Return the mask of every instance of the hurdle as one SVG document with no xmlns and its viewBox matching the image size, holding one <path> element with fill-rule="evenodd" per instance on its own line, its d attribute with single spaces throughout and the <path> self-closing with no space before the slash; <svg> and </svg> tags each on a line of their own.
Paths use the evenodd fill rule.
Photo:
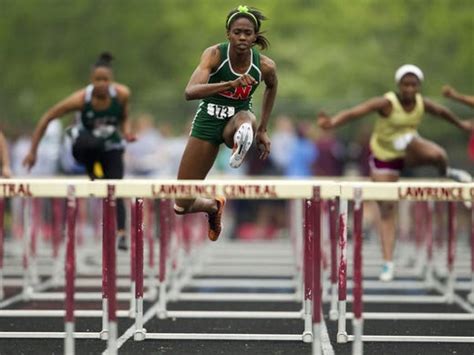
<svg viewBox="0 0 474 355">
<path fill-rule="evenodd" d="M 106 267 L 103 271 L 103 324 L 102 331 L 96 335 L 90 332 L 88 336 L 102 339 L 107 338 L 108 342 L 108 348 L 113 353 L 117 346 L 115 282 L 115 257 L 114 244 L 115 226 L 114 222 L 115 206 L 115 198 L 122 197 L 142 196 L 146 197 L 159 198 L 153 191 L 155 185 L 145 182 L 137 187 L 134 182 L 132 189 L 128 186 L 123 186 L 116 182 L 111 183 L 103 182 L 87 182 L 81 181 L 73 182 L 69 180 L 65 186 L 75 186 L 75 198 L 91 196 L 104 198 L 103 203 L 104 218 L 103 231 L 103 257 Z M 18 194 L 30 197 L 65 197 L 64 186 L 54 185 L 44 181 L 24 181 L 20 182 L 8 180 L 8 196 L 16 195 L 15 191 L 25 188 L 27 192 Z M 302 340 L 304 335 L 298 334 L 285 336 L 285 334 L 265 335 L 233 335 L 223 335 L 231 339 L 261 339 Z M 68 325 L 68 330 L 65 343 L 70 351 L 73 347 L 72 339 L 85 336 L 73 331 L 73 325 L 69 324 L 73 319 L 73 313 L 69 307 L 67 311 Z M 166 287 L 164 278 L 166 274 L 165 266 L 166 254 L 166 247 L 160 249 L 161 256 L 160 261 L 161 266 L 160 279 L 160 294 L 165 295 Z M 139 313 L 143 311 L 139 299 L 142 294 L 142 285 L 136 283 L 137 308 L 136 320 L 140 325 L 141 318 Z M 144 328 L 138 325 L 137 330 L 142 330 L 142 334 L 136 333 L 137 338 L 145 336 L 146 339 L 160 336 L 145 333 Z M 263 186 L 270 190 L 262 197 L 273 198 L 277 195 L 266 182 Z M 286 191 L 298 189 L 298 184 L 280 183 Z M 312 197 L 311 188 L 300 188 L 302 197 Z M 3 334 L 3 336 L 36 337 L 37 334 L 18 333 L 16 334 Z M 67 262 L 67 273 L 69 278 L 74 268 Z M 51 333 L 51 337 L 62 337 L 62 332 Z M 165 217 L 163 225 L 169 224 L 169 217 Z M 69 246 L 67 254 L 70 259 L 72 250 Z M 141 249 L 139 238 L 136 245 Z M 210 335 L 214 337 L 223 338 L 218 335 Z M 167 234 L 167 227 L 162 230 Z M 143 269 L 143 264 L 137 266 Z M 67 290 L 71 289 L 69 282 Z M 308 290 L 312 285 L 306 285 Z M 164 301 L 164 295 L 159 301 Z M 161 238 L 164 242 L 168 238 Z M 71 298 L 67 296 L 69 304 Z M 137 254 L 138 260 L 142 258 Z M 257 194 L 254 198 L 261 197 Z M 137 226 L 142 224 L 137 221 Z M 141 233 L 136 233 L 136 238 Z M 335 185 L 333 189 L 337 192 Z M 48 332 L 42 335 L 47 336 Z"/>
<path fill-rule="evenodd" d="M 456 279 L 454 271 L 455 249 L 455 201 L 474 199 L 474 189 L 471 184 L 463 185 L 448 183 L 401 182 L 394 184 L 379 183 L 375 184 L 361 182 L 356 184 L 342 182 L 340 199 L 351 199 L 355 200 L 354 221 L 354 241 L 353 304 L 354 312 L 346 314 L 345 309 L 346 296 L 345 289 L 347 275 L 345 268 L 347 261 L 345 254 L 345 247 L 347 243 L 346 233 L 347 223 L 340 223 L 341 249 L 339 280 L 343 287 L 339 290 L 338 336 L 336 341 L 343 342 L 353 341 L 353 354 L 362 354 L 362 341 L 423 342 L 453 342 L 474 343 L 474 337 L 452 336 L 405 336 L 383 335 L 363 335 L 362 328 L 363 320 L 380 319 L 394 319 L 453 320 L 461 320 L 470 321 L 474 320 L 474 308 L 454 293 Z M 405 314 L 385 312 L 361 313 L 362 301 L 369 297 L 362 294 L 362 274 L 361 234 L 360 227 L 362 219 L 362 209 L 357 210 L 357 206 L 361 206 L 363 200 L 377 200 L 394 201 L 404 197 L 409 200 L 446 200 L 448 205 L 448 247 L 447 258 L 448 274 L 445 287 L 433 279 L 432 281 L 442 296 L 427 297 L 423 300 L 418 297 L 406 297 L 403 301 L 414 302 L 426 301 L 425 302 L 455 303 L 468 313 L 452 314 L 426 313 Z M 348 318 L 353 320 L 354 335 L 348 335 L 345 328 L 345 323 Z M 386 302 L 399 302 L 404 299 L 398 295 L 394 300 L 384 296 Z M 341 207 L 343 221 L 347 215 L 344 203 Z M 425 195 L 418 195 L 413 191 L 426 191 Z M 428 239 L 428 254 L 431 253 L 430 237 Z M 474 256 L 471 252 L 471 269 Z M 472 227 L 471 229 L 471 241 L 473 240 Z M 474 221 L 471 214 L 471 226 Z"/>
<path fill-rule="evenodd" d="M 166 282 L 163 278 L 166 274 L 166 263 L 163 257 L 160 258 L 162 265 L 160 269 L 160 293 L 158 309 L 158 314 L 159 318 L 173 317 L 194 318 L 242 318 L 246 319 L 265 318 L 275 319 L 282 318 L 291 318 L 300 319 L 304 318 L 305 322 L 305 329 L 303 334 L 288 335 L 282 334 L 269 335 L 267 334 L 172 334 L 168 333 L 160 334 L 146 333 L 146 339 L 220 339 L 273 340 L 277 339 L 284 340 L 302 340 L 308 342 L 312 341 L 311 319 L 312 277 L 312 266 L 313 262 L 312 253 L 313 225 L 316 217 L 311 213 L 314 203 L 311 199 L 306 199 L 305 204 L 308 208 L 305 209 L 304 229 L 306 237 L 305 248 L 308 252 L 305 256 L 305 308 L 303 312 L 259 312 L 237 311 L 168 311 L 166 308 Z M 160 252 L 164 255 L 166 254 L 169 232 L 168 224 L 170 208 L 166 203 L 161 201 L 160 218 L 162 226 L 162 234 L 160 238 L 161 247 Z M 255 295 L 237 294 L 233 294 L 221 298 L 219 294 L 210 297 L 206 295 L 206 299 L 225 300 L 256 300 Z M 260 296 L 257 300 L 268 300 L 272 301 L 279 300 L 296 300 L 292 297 L 277 297 L 273 298 L 266 294 Z M 203 298 L 178 297 L 178 299 L 194 300 Z"/>
<path fill-rule="evenodd" d="M 212 197 L 218 194 L 225 194 L 228 198 L 263 199 L 295 199 L 311 201 L 306 207 L 314 210 L 303 211 L 308 216 L 304 220 L 307 225 L 312 225 L 313 233 L 312 248 L 304 248 L 314 251 L 319 243 L 314 240 L 320 240 L 320 210 L 317 206 L 319 200 L 340 198 L 339 221 L 347 221 L 347 200 L 359 201 L 364 200 L 433 199 L 433 193 L 421 196 L 409 195 L 405 189 L 414 185 L 421 189 L 430 189 L 436 194 L 447 191 L 453 194 L 435 195 L 436 199 L 461 201 L 473 198 L 474 184 L 462 184 L 443 182 L 377 183 L 322 181 L 315 180 L 293 181 L 266 180 L 210 181 L 97 181 L 92 182 L 71 180 L 66 182 L 31 180 L 0 180 L 0 197 L 66 197 L 68 186 L 75 186 L 75 197 L 98 197 L 107 199 L 108 220 L 113 221 L 115 198 L 130 198 L 134 197 L 166 200 L 174 198 L 184 198 L 198 195 Z M 192 334 L 171 333 L 167 334 L 144 332 L 144 339 L 212 339 L 281 340 L 303 341 L 303 334 L 263 334 L 246 334 L 242 336 L 230 334 L 200 334 L 196 336 Z M 306 284 L 304 290 L 308 294 L 307 301 L 314 301 L 312 309 L 312 342 L 320 341 L 317 329 L 317 322 L 320 317 L 316 299 L 320 293 L 317 279 L 320 275 L 320 260 L 315 259 L 314 270 L 311 285 Z M 115 295 L 110 292 L 107 305 L 108 317 L 109 344 L 108 349 L 112 352 L 119 346 L 112 331 L 116 323 L 116 310 L 113 304 Z M 347 341 L 354 341 L 356 336 L 358 341 L 377 341 L 377 336 L 361 335 L 347 335 Z M 354 281 L 361 290 L 354 294 L 355 301 L 361 305 L 362 299 L 366 300 L 360 284 L 361 274 Z M 112 261 L 105 277 L 107 283 L 115 279 Z M 344 240 L 344 231 L 340 229 L 339 243 L 347 249 L 347 240 Z M 113 233 L 114 223 L 107 223 L 104 236 Z M 344 322 L 351 316 L 342 311 L 344 307 L 339 303 L 338 316 L 344 315 Z M 408 339 L 386 341 L 430 341 L 428 336 L 422 340 L 415 337 Z M 341 253 L 341 265 L 347 266 L 347 254 Z M 360 309 L 355 317 L 362 322 L 364 314 Z M 363 244 L 359 243 L 354 254 L 359 255 Z M 457 341 L 471 341 L 471 337 L 459 337 Z M 56 332 L 52 336 L 64 337 L 66 333 Z M 339 289 L 345 289 L 348 284 L 339 282 Z M 347 270 L 340 268 L 339 275 L 347 275 Z M 106 248 L 115 250 L 108 239 Z M 356 189 L 360 189 L 360 197 L 353 196 Z M 241 186 L 243 193 L 236 192 L 235 186 Z M 451 250 L 450 258 L 454 261 L 453 244 Z M 320 187 L 319 196 L 315 191 L 314 187 Z M 81 334 L 73 333 L 74 338 L 80 338 Z M 361 259 L 357 263 L 357 268 L 361 267 Z M 452 341 L 453 337 L 448 337 L 445 341 Z M 136 297 L 140 297 L 141 293 L 136 291 Z M 356 216 L 362 216 L 361 209 Z M 113 285 L 108 289 L 115 291 Z M 347 302 L 348 298 L 338 300 Z M 86 336 L 97 337 L 90 333 Z M 454 296 L 452 302 L 458 302 Z M 142 317 L 144 323 L 148 317 Z M 116 256 L 106 257 L 111 260 Z M 143 324 L 137 329 L 144 329 Z M 308 278 L 305 272 L 303 279 Z M 314 352 L 319 351 L 316 345 Z M 162 287 L 165 295 L 166 287 Z M 142 287 L 136 284 L 136 289 Z M 306 287 L 311 287 L 310 293 Z M 136 256 L 140 255 L 135 251 Z M 156 306 L 154 310 L 156 316 Z"/>
</svg>

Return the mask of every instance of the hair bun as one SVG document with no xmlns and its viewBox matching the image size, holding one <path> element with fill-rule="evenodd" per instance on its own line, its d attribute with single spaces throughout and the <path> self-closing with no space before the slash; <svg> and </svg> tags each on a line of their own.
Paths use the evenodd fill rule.
<svg viewBox="0 0 474 355">
<path fill-rule="evenodd" d="M 104 52 L 102 52 L 99 57 L 99 61 L 110 64 L 114 58 L 110 52 L 106 51 Z"/>
</svg>

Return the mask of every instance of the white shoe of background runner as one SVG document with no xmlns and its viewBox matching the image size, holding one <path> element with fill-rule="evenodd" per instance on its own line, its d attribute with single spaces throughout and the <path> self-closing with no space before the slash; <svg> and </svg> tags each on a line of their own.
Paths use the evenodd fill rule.
<svg viewBox="0 0 474 355">
<path fill-rule="evenodd" d="M 379 276 L 379 280 L 386 282 L 392 281 L 394 277 L 394 263 L 392 262 L 384 262 L 381 273 Z"/>
<path fill-rule="evenodd" d="M 448 166 L 446 173 L 446 177 L 447 177 L 455 181 L 464 183 L 468 183 L 472 182 L 472 176 L 466 171 L 460 169 L 450 168 Z M 471 201 L 467 200 L 463 201 L 464 204 L 467 209 L 471 209 L 472 205 Z"/>
<path fill-rule="evenodd" d="M 250 148 L 252 144 L 253 140 L 253 130 L 251 124 L 247 123 L 243 123 L 234 134 L 234 140 L 233 153 L 229 160 L 229 165 L 233 168 L 238 168 L 242 163 L 246 154 Z"/>
</svg>

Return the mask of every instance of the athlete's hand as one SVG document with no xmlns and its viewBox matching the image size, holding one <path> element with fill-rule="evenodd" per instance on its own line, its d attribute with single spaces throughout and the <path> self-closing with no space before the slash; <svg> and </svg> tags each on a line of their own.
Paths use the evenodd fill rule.
<svg viewBox="0 0 474 355">
<path fill-rule="evenodd" d="M 29 172 L 36 162 L 36 153 L 30 151 L 26 156 L 23 161 L 23 166 L 26 167 L 28 172 Z"/>
<path fill-rule="evenodd" d="M 267 159 L 270 153 L 271 142 L 266 131 L 257 131 L 256 138 L 256 142 L 259 158 L 259 159 L 263 160 Z"/>
<path fill-rule="evenodd" d="M 450 86 L 448 85 L 444 85 L 442 88 L 442 94 L 446 97 L 451 97 L 455 94 L 455 90 Z"/>
<path fill-rule="evenodd" d="M 333 128 L 333 125 L 331 119 L 325 112 L 322 111 L 318 113 L 317 119 L 317 123 L 320 128 L 325 129 L 329 129 Z"/>
<path fill-rule="evenodd" d="M 3 166 L 2 168 L 2 172 L 1 176 L 4 178 L 9 178 L 13 175 L 12 174 L 11 170 L 9 166 Z"/>
<path fill-rule="evenodd" d="M 470 119 L 472 120 L 464 120 L 460 122 L 462 129 L 469 133 L 474 132 L 474 119 Z"/>
<path fill-rule="evenodd" d="M 128 143 L 135 142 L 137 139 L 136 135 L 132 133 L 126 132 L 128 133 L 124 133 L 124 138 Z"/>
<path fill-rule="evenodd" d="M 251 75 L 247 74 L 244 74 L 242 75 L 233 81 L 231 81 L 231 85 L 233 88 L 249 86 L 249 85 L 253 85 L 257 84 L 257 81 Z"/>
</svg>

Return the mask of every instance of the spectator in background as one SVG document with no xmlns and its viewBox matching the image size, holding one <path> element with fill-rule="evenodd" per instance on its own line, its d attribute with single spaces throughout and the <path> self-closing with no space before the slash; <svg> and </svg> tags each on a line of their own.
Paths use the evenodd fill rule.
<svg viewBox="0 0 474 355">
<path fill-rule="evenodd" d="M 345 150 L 344 146 L 337 138 L 333 131 L 319 130 L 315 142 L 318 152 L 319 152 L 318 157 L 313 165 L 313 174 L 316 176 L 341 176 L 344 170 L 345 156 Z"/>
<path fill-rule="evenodd" d="M 460 93 L 455 89 L 448 85 L 442 87 L 442 92 L 444 96 L 467 105 L 474 108 L 474 95 L 468 95 Z M 470 139 L 468 145 L 468 155 L 471 161 L 474 162 L 474 131 L 472 131 Z"/>
<path fill-rule="evenodd" d="M 1 130 L 0 133 L 0 162 L 1 172 L 0 176 L 4 178 L 10 178 L 11 176 L 10 158 L 9 153 L 8 145 L 6 140 Z"/>
<path fill-rule="evenodd" d="M 284 175 L 287 170 L 291 160 L 292 149 L 297 139 L 296 131 L 292 120 L 289 116 L 281 115 L 276 118 L 274 130 L 272 134 L 272 154 L 270 158 L 276 170 L 276 175 Z"/>
<path fill-rule="evenodd" d="M 58 174 L 60 165 L 59 163 L 60 155 L 62 152 L 61 148 L 62 132 L 62 124 L 58 121 L 52 121 L 45 130 L 43 138 L 37 147 L 36 164 L 29 170 L 21 164 L 24 158 L 28 153 L 31 145 L 31 138 L 25 134 L 23 134 L 12 144 L 13 170 L 16 176 L 23 176 L 29 173 L 34 176 L 54 176 Z"/>
<path fill-rule="evenodd" d="M 140 114 L 134 121 L 134 130 L 137 140 L 128 144 L 124 158 L 126 171 L 130 174 L 136 176 L 142 176 L 147 177 L 160 175 L 160 171 L 167 165 L 167 156 L 164 151 L 165 144 L 162 134 L 154 127 L 154 117 L 150 114 Z"/>
<path fill-rule="evenodd" d="M 174 178 L 178 173 L 179 166 L 182 155 L 183 155 L 192 125 L 192 119 L 189 119 L 183 127 L 180 133 L 175 134 L 171 125 L 169 122 L 160 122 L 159 126 L 159 132 L 161 133 L 165 143 L 164 147 L 162 147 L 162 151 L 166 158 L 166 164 L 160 168 L 160 176 L 171 178 Z"/>
<path fill-rule="evenodd" d="M 285 176 L 296 178 L 309 177 L 313 175 L 312 168 L 318 157 L 319 152 L 315 143 L 315 139 L 314 130 L 309 122 L 299 122 L 296 127 L 296 138 L 293 143 L 293 145 L 287 148 L 290 152 L 289 156 L 290 158 L 285 172 Z"/>
</svg>

